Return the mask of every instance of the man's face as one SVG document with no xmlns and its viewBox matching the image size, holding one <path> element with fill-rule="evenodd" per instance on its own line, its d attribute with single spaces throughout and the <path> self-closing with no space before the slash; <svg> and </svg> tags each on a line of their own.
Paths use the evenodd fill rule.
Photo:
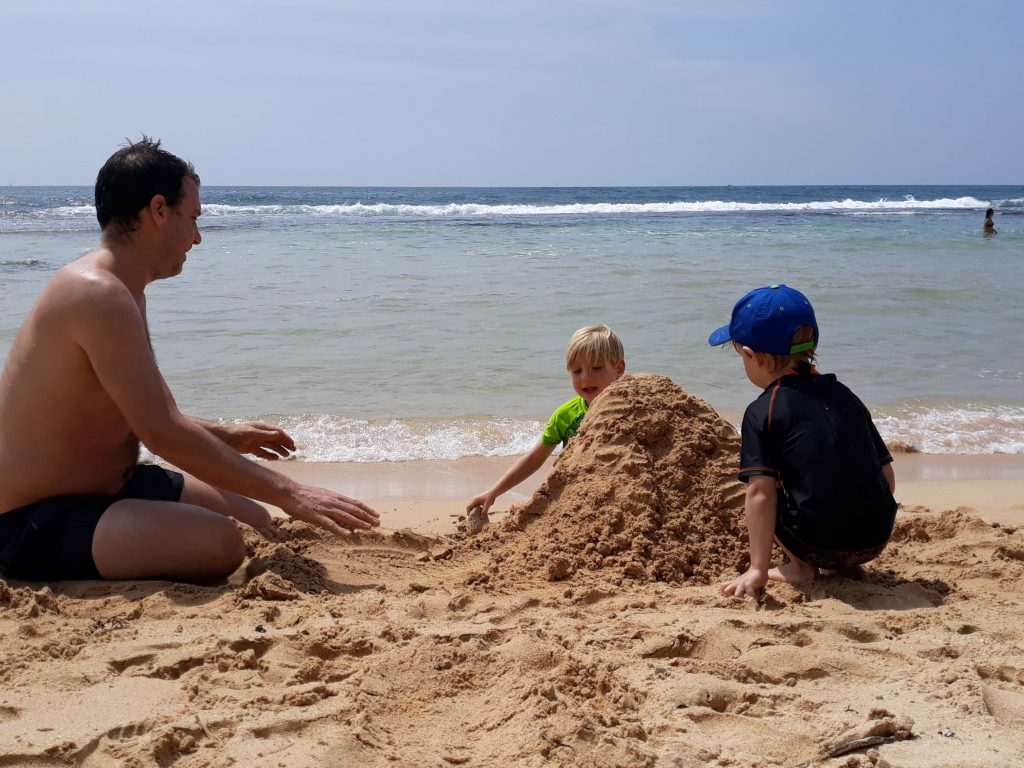
<svg viewBox="0 0 1024 768">
<path fill-rule="evenodd" d="M 201 214 L 201 209 L 198 185 L 190 178 L 185 178 L 182 183 L 182 193 L 176 206 L 169 209 L 169 217 L 168 242 L 175 260 L 173 275 L 179 274 L 183 267 L 187 253 L 194 245 L 198 245 L 201 241 L 198 225 L 198 218 Z"/>
</svg>

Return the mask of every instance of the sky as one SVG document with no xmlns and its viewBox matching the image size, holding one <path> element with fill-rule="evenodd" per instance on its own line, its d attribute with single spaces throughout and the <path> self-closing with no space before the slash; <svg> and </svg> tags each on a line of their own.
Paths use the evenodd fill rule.
<svg viewBox="0 0 1024 768">
<path fill-rule="evenodd" d="M 205 185 L 524 186 L 839 184 L 1024 184 L 1024 85 L 1024 4 L 1015 0 L 855 0 L 371 0 L 213 0 L 142 4 L 120 0 L 0 0 L 0 185 L 91 185 L 102 162 L 126 140 L 147 134 L 194 164 Z"/>
</svg>

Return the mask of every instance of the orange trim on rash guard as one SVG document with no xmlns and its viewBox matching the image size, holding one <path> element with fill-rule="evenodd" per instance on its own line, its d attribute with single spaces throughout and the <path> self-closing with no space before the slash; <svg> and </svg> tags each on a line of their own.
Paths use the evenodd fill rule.
<svg viewBox="0 0 1024 768">
<path fill-rule="evenodd" d="M 767 425 L 767 431 L 770 432 L 771 428 L 773 413 L 775 399 L 781 385 L 781 378 L 777 379 L 771 395 L 768 408 Z"/>
<path fill-rule="evenodd" d="M 767 430 L 770 431 L 772 421 L 775 398 L 781 385 L 782 378 L 789 375 L 798 375 L 799 371 L 791 367 L 777 379 L 771 395 L 768 409 L 767 426 Z M 813 375 L 818 375 L 818 371 L 815 365 L 810 365 L 810 373 Z"/>
</svg>

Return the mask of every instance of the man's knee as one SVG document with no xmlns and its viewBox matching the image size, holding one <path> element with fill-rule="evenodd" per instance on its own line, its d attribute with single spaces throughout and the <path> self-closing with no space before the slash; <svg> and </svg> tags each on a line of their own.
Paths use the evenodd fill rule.
<svg viewBox="0 0 1024 768">
<path fill-rule="evenodd" d="M 235 519 L 250 526 L 258 528 L 269 526 L 271 522 L 271 515 L 263 505 L 249 498 L 214 487 L 186 474 L 185 483 L 180 502 L 204 508 Z"/>
<path fill-rule="evenodd" d="M 212 520 L 210 535 L 204 541 L 204 548 L 210 572 L 210 578 L 216 578 L 228 575 L 240 566 L 246 555 L 246 550 L 242 534 L 235 522 L 229 518 L 223 517 L 217 517 Z"/>
<path fill-rule="evenodd" d="M 263 505 L 250 501 L 251 509 L 250 518 L 242 521 L 256 528 L 262 528 L 270 526 L 272 521 L 272 517 L 269 511 Z"/>
</svg>

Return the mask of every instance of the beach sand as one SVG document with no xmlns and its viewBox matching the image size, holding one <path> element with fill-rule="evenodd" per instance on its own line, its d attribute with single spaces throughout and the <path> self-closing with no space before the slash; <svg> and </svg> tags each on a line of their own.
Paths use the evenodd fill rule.
<svg viewBox="0 0 1024 768">
<path fill-rule="evenodd" d="M 659 376 L 626 377 L 596 403 L 577 439 L 546 469 L 498 502 L 491 526 L 473 538 L 458 532 L 466 500 L 495 480 L 513 459 L 346 465 L 278 463 L 282 472 L 372 502 L 383 514 L 382 531 L 341 540 L 281 517 L 270 530 L 246 532 L 250 557 L 226 583 L 206 587 L 157 582 L 0 583 L 0 766 L 546 766 L 1012 766 L 1024 763 L 1024 457 L 896 456 L 900 515 L 892 542 L 863 583 L 832 577 L 802 588 L 771 584 L 763 604 L 722 598 L 717 587 L 745 557 L 733 431 L 704 405 Z"/>
</svg>

